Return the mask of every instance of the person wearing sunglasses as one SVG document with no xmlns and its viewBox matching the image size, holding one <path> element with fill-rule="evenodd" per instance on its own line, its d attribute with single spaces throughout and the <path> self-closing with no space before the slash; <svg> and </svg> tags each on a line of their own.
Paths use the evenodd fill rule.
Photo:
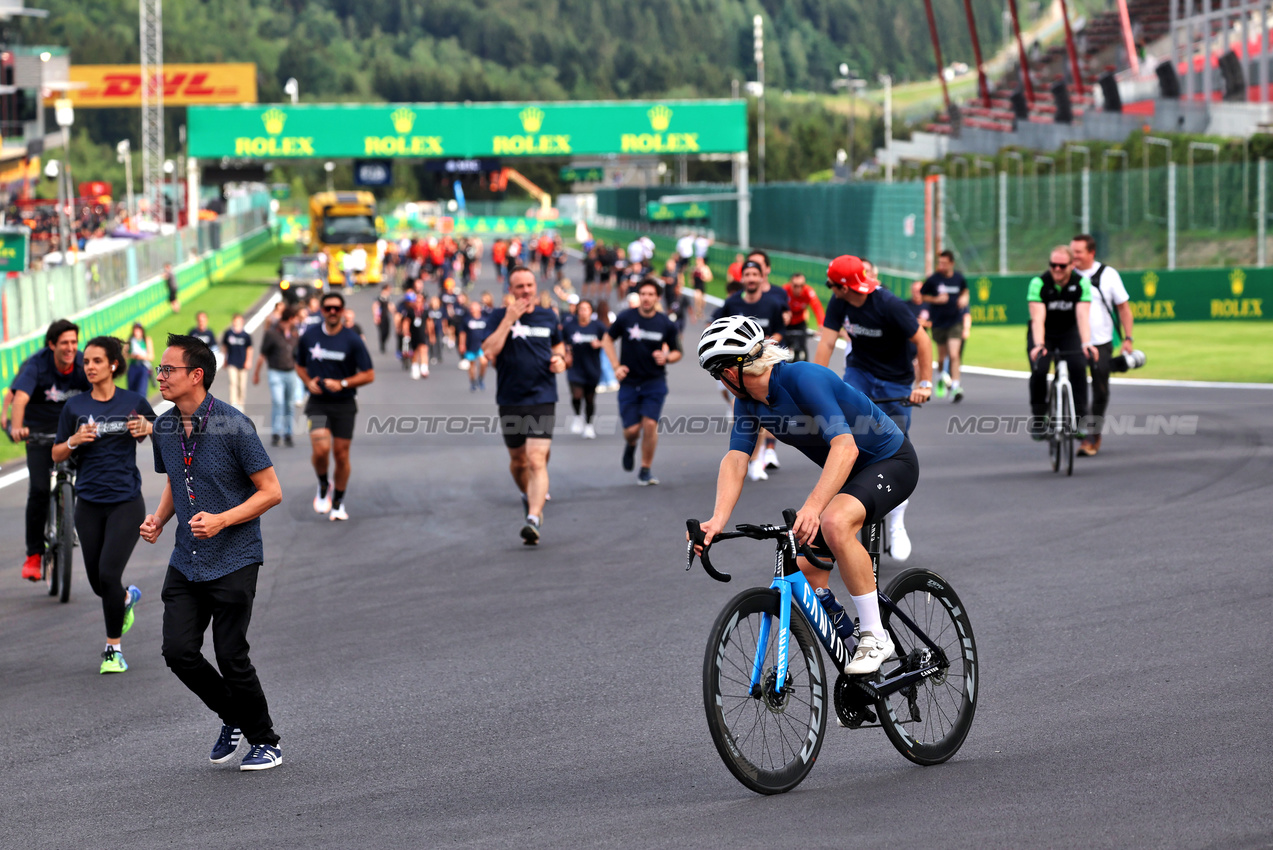
<svg viewBox="0 0 1273 850">
<path fill-rule="evenodd" d="M 914 352 L 925 354 L 931 351 L 928 335 L 906 303 L 886 288 L 880 288 L 878 278 L 863 260 L 850 254 L 833 259 L 828 268 L 827 283 L 832 293 L 825 314 L 814 362 L 828 367 L 841 330 L 847 331 L 853 341 L 845 360 L 844 382 L 871 399 L 906 398 L 917 405 L 926 402 L 932 394 L 932 363 L 928 356 L 915 356 Z M 903 500 L 889 512 L 890 554 L 895 560 L 904 561 L 909 557 L 912 547 L 904 522 L 908 500 Z M 908 434 L 911 416 L 910 409 L 897 403 L 879 405 L 904 434 Z"/>
<path fill-rule="evenodd" d="M 1031 435 L 1036 441 L 1045 439 L 1044 425 L 1047 403 L 1047 377 L 1053 362 L 1063 357 L 1068 365 L 1073 390 L 1075 413 L 1080 424 L 1079 440 L 1087 439 L 1082 427 L 1088 412 L 1087 358 L 1096 363 L 1099 353 L 1091 343 L 1090 315 L 1091 301 L 1091 286 L 1089 281 L 1075 270 L 1073 253 L 1068 245 L 1059 245 L 1051 250 L 1048 270 L 1033 278 L 1029 284 L 1027 294 L 1030 320 L 1027 333 L 1027 352 L 1032 365 L 1029 389 L 1032 418 L 1029 429 Z"/>
<path fill-rule="evenodd" d="M 296 371 L 311 394 L 304 410 L 308 418 L 312 448 L 312 463 L 318 479 L 318 489 L 312 505 L 316 513 L 327 513 L 330 521 L 347 520 L 348 516 L 343 500 L 351 472 L 350 453 L 357 411 L 356 388 L 374 382 L 375 374 L 370 355 L 360 335 L 344 325 L 345 300 L 339 292 L 328 292 L 322 296 L 320 306 L 324 323 L 306 331 L 298 342 Z M 329 482 L 328 474 L 330 459 L 334 453 L 334 480 Z"/>
</svg>

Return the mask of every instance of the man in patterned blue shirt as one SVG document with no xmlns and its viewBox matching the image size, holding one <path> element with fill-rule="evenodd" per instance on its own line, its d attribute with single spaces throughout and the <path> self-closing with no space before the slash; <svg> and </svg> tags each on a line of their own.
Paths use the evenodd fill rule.
<svg viewBox="0 0 1273 850">
<path fill-rule="evenodd" d="M 169 477 L 155 513 L 147 516 L 140 529 L 142 538 L 153 545 L 170 519 L 178 518 L 175 544 L 161 595 L 164 603 L 162 653 L 170 669 L 222 719 L 221 732 L 210 754 L 213 763 L 225 763 L 235 755 L 241 732 L 252 747 L 241 763 L 240 770 L 265 770 L 281 764 L 279 742 L 257 674 L 248 656 L 247 632 L 263 551 L 259 517 L 281 501 L 281 488 L 271 461 L 247 416 L 208 393 L 217 369 L 211 349 L 195 337 L 172 334 L 157 370 L 161 395 L 175 406 L 155 420 L 152 438 L 156 471 Z M 201 653 L 204 634 L 211 622 L 217 667 L 213 667 Z"/>
</svg>

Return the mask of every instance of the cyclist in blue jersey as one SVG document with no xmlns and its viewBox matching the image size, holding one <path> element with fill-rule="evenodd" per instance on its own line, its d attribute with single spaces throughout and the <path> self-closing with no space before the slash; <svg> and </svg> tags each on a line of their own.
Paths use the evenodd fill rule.
<svg viewBox="0 0 1273 850">
<path fill-rule="evenodd" d="M 792 531 L 799 543 L 809 542 L 817 554 L 833 556 L 855 605 L 860 622 L 861 640 L 845 672 L 855 675 L 875 672 L 895 649 L 881 621 L 871 558 L 856 536 L 865 524 L 878 522 L 911 494 L 918 480 L 918 459 L 907 437 L 882 410 L 828 368 L 808 362 L 791 362 L 791 352 L 766 339 L 766 334 L 750 317 L 738 316 L 715 320 L 704 332 L 698 346 L 699 363 L 736 397 L 729 451 L 720 464 L 714 513 L 702 526 L 705 544 L 724 529 L 741 493 L 749 460 L 762 428 L 805 455 L 823 470 L 797 515 Z M 800 567 L 815 588 L 828 586 L 828 575 L 800 558 Z"/>
</svg>

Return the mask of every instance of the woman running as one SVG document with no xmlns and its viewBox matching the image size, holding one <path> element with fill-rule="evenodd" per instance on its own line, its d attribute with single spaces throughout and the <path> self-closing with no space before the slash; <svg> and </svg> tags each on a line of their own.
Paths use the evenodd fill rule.
<svg viewBox="0 0 1273 850">
<path fill-rule="evenodd" d="M 117 387 L 113 379 L 126 367 L 122 343 L 113 337 L 94 337 L 84 348 L 84 371 L 93 388 L 70 399 L 62 410 L 52 455 L 55 462 L 63 462 L 74 455 L 77 461 L 75 525 L 88 578 L 94 593 L 101 598 L 105 620 L 106 640 L 99 673 L 121 673 L 129 669 L 121 650 L 121 637 L 132 627 L 135 606 L 142 592 L 132 584 L 125 591 L 121 577 L 138 538 L 137 530 L 148 514 L 141 493 L 141 478 L 136 461 L 136 447 L 151 431 L 155 414 L 143 394 Z"/>
<path fill-rule="evenodd" d="M 128 389 L 146 397 L 149 386 L 151 367 L 154 357 L 154 346 L 151 338 L 140 323 L 134 323 L 128 343 L 128 364 L 127 381 Z"/>
<path fill-rule="evenodd" d="M 602 336 L 606 333 L 607 326 L 595 318 L 590 301 L 580 301 L 573 316 L 567 316 L 563 324 L 563 338 L 569 346 L 567 350 L 570 355 L 567 376 L 571 390 L 571 402 L 574 413 L 570 429 L 572 434 L 582 434 L 585 439 L 596 439 L 594 426 L 596 389 L 602 374 Z M 581 416 L 581 402 L 584 408 Z"/>
</svg>

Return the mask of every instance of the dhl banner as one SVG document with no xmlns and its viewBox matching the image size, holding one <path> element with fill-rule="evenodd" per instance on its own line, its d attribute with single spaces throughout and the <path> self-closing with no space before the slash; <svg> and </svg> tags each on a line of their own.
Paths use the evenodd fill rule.
<svg viewBox="0 0 1273 850">
<path fill-rule="evenodd" d="M 254 63 L 174 64 L 163 65 L 164 86 L 163 99 L 165 106 L 177 106 L 219 104 L 253 104 L 257 102 L 256 67 Z M 139 65 L 72 65 L 69 72 L 70 82 L 81 84 L 65 93 L 75 108 L 140 107 L 143 84 Z"/>
</svg>

